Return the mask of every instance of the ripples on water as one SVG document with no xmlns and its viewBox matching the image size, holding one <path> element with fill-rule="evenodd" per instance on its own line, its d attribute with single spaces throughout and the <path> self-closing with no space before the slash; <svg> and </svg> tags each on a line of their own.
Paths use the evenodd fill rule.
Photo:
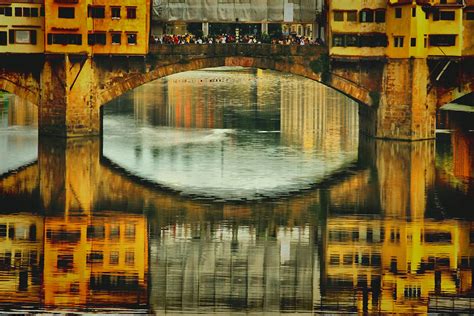
<svg viewBox="0 0 474 316">
<path fill-rule="evenodd" d="M 270 313 L 358 312 L 383 313 L 472 312 L 474 257 L 473 239 L 474 171 L 474 133 L 463 130 L 438 135 L 437 141 L 409 143 L 359 139 L 357 109 L 349 99 L 303 78 L 267 71 L 228 69 L 192 72 L 169 77 L 134 90 L 105 107 L 103 143 L 98 139 L 36 140 L 36 108 L 8 95 L 0 109 L 0 308 L 5 311 L 189 314 Z"/>
</svg>

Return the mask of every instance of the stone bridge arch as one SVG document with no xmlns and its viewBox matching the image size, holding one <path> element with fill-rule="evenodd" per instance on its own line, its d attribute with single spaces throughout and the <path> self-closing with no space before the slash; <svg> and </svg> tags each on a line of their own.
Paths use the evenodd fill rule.
<svg viewBox="0 0 474 316">
<path fill-rule="evenodd" d="M 8 76 L 4 75 L 0 77 L 0 90 L 2 90 L 15 95 L 37 106 L 39 103 L 39 96 L 40 92 L 39 85 L 36 80 L 28 76 L 22 75 L 12 75 Z"/>
<path fill-rule="evenodd" d="M 317 60 L 327 52 L 325 48 L 317 46 L 246 45 L 225 44 L 227 45 L 193 45 L 173 46 L 161 45 L 155 48 L 151 55 L 144 59 L 142 63 L 128 60 L 122 62 L 127 65 L 110 65 L 110 61 L 103 58 L 94 60 L 98 71 L 97 75 L 100 79 L 97 103 L 101 106 L 129 91 L 140 86 L 158 79 L 174 74 L 188 71 L 225 66 L 239 66 L 266 69 L 299 75 L 326 85 L 336 90 L 361 104 L 372 105 L 371 91 L 355 81 L 345 77 L 335 71 L 323 80 L 321 73 L 316 73 L 312 70 L 311 62 Z"/>
</svg>

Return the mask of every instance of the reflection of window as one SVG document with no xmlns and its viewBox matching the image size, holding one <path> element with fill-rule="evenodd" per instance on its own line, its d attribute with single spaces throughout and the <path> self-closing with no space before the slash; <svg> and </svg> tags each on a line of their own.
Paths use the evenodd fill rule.
<svg viewBox="0 0 474 316">
<path fill-rule="evenodd" d="M 337 254 L 332 254 L 330 257 L 330 264 L 333 265 L 339 265 L 339 255 Z"/>
<path fill-rule="evenodd" d="M 120 238 L 120 226 L 118 225 L 112 225 L 110 226 L 109 239 L 111 240 L 115 240 Z"/>
<path fill-rule="evenodd" d="M 133 265 L 134 263 L 134 252 L 130 251 L 127 251 L 125 254 L 125 261 L 126 265 Z"/>
<path fill-rule="evenodd" d="M 73 267 L 73 255 L 58 255 L 57 260 L 57 267 L 58 269 L 67 270 L 71 270 Z"/>
<path fill-rule="evenodd" d="M 1 253 L 0 256 L 0 267 L 7 267 L 11 266 L 11 261 L 12 255 L 10 251 L 5 251 L 5 253 Z"/>
<path fill-rule="evenodd" d="M 0 237 L 7 237 L 7 225 L 5 224 L 1 224 L 0 227 Z"/>
<path fill-rule="evenodd" d="M 125 228 L 125 237 L 128 239 L 135 239 L 135 231 L 136 229 L 135 224 L 127 224 Z"/>
<path fill-rule="evenodd" d="M 99 226 L 89 225 L 87 228 L 87 239 L 104 239 L 105 235 L 105 227 L 103 226 Z"/>
<path fill-rule="evenodd" d="M 93 251 L 87 255 L 87 263 L 102 263 L 103 261 L 103 252 L 101 251 Z"/>
<path fill-rule="evenodd" d="M 119 252 L 117 251 L 113 251 L 110 253 L 110 257 L 109 264 L 112 265 L 118 265 L 119 261 Z"/>
</svg>

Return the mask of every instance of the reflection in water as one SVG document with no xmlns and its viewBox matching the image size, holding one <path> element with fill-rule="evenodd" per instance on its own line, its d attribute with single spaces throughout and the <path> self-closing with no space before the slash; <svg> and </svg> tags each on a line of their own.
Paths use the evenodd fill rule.
<svg viewBox="0 0 474 316">
<path fill-rule="evenodd" d="M 12 95 L 0 95 L 0 147 L 1 153 L 0 174 L 2 174 L 20 167 L 32 162 L 36 159 L 37 155 L 37 108 L 32 104 Z"/>
<path fill-rule="evenodd" d="M 309 80 L 292 75 L 282 75 L 272 71 L 224 69 L 219 71 L 198 71 L 176 75 L 142 86 L 123 98 L 135 100 L 123 105 L 124 99 L 105 106 L 104 127 L 104 156 L 136 175 L 184 194 L 227 199 L 252 199 L 285 195 L 289 192 L 305 189 L 355 161 L 357 156 L 358 124 L 356 104 L 333 90 Z M 133 126 L 133 130 L 124 130 L 123 126 Z"/>
<path fill-rule="evenodd" d="M 281 114 L 265 110 L 253 114 L 254 122 L 241 123 L 247 112 L 234 106 L 233 115 L 217 115 L 215 109 L 198 115 L 184 93 L 168 93 L 186 88 L 185 80 L 206 80 L 190 76 L 181 78 L 174 88 L 164 85 L 169 98 L 181 96 L 183 111 L 177 109 L 173 100 L 168 107 L 154 107 L 153 93 L 144 89 L 132 99 L 118 99 L 118 107 L 133 110 L 122 122 L 130 122 L 130 135 L 145 127 L 152 132 L 164 128 L 173 134 L 174 126 L 186 133 L 186 125 L 194 131 L 188 135 L 195 137 L 216 127 L 249 133 L 250 141 L 273 134 L 275 141 L 269 145 L 290 148 L 312 161 L 316 149 L 324 159 L 357 149 L 357 161 L 331 170 L 313 187 L 277 198 L 243 202 L 228 202 L 190 198 L 175 192 L 159 188 L 111 162 L 111 157 L 102 155 L 100 139 L 42 139 L 31 164 L 0 176 L 0 306 L 1 310 L 40 311 L 95 311 L 168 313 L 291 312 L 312 313 L 321 311 L 332 312 L 384 313 L 473 312 L 474 249 L 473 188 L 473 133 L 460 131 L 438 135 L 438 140 L 412 143 L 375 141 L 353 136 L 354 117 L 344 112 L 350 108 L 337 107 L 332 95 L 326 93 L 324 106 L 312 108 L 309 101 L 281 102 Z M 272 73 L 243 73 L 240 82 L 255 82 L 255 76 L 269 76 L 292 87 L 280 94 L 311 90 L 301 78 L 294 82 L 290 78 Z M 151 149 L 145 145 L 146 137 L 131 138 L 127 140 L 142 149 L 133 154 L 144 157 Z M 231 80 L 226 71 L 209 74 L 211 80 Z M 1 159 L 2 171 L 18 168 L 14 161 Z M 121 122 L 124 111 L 116 110 L 107 123 Z M 108 143 L 124 144 L 113 132 L 104 139 Z M 274 97 L 273 89 L 261 89 L 267 103 Z M 18 138 L 16 155 L 30 145 Z M 7 124 L 0 134 L 0 139 L 16 128 Z M 164 145 L 160 143 L 155 157 L 161 157 Z M 2 119 L 13 110 L 4 106 Z M 216 106 L 202 101 L 203 110 Z M 325 90 L 315 88 L 317 98 Z M 256 79 L 256 85 L 265 84 L 265 80 Z M 255 98 L 255 88 L 246 97 Z M 281 133 L 256 133 L 263 130 Z M 173 159 L 179 156 L 176 149 Z"/>
</svg>

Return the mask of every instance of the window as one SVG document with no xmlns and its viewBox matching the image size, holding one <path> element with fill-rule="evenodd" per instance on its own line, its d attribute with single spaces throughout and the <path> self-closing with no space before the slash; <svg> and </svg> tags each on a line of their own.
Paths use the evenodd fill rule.
<svg viewBox="0 0 474 316">
<path fill-rule="evenodd" d="M 412 47 L 416 47 L 416 38 L 411 38 L 410 42 L 410 46 Z"/>
<path fill-rule="evenodd" d="M 105 18 L 105 7 L 101 6 L 90 6 L 88 12 L 88 16 L 94 18 Z"/>
<path fill-rule="evenodd" d="M 111 15 L 112 19 L 120 19 L 121 17 L 121 8 L 119 7 L 111 7 Z"/>
<path fill-rule="evenodd" d="M 127 224 L 125 228 L 125 237 L 128 239 L 135 239 L 135 236 L 136 228 L 134 224 Z"/>
<path fill-rule="evenodd" d="M 395 18 L 402 18 L 402 8 L 395 8 Z"/>
<path fill-rule="evenodd" d="M 81 34 L 55 34 L 49 33 L 47 37 L 47 42 L 50 46 L 52 44 L 56 44 L 69 45 L 67 44 L 76 45 L 82 45 L 82 38 Z"/>
<path fill-rule="evenodd" d="M 126 252 L 125 253 L 125 264 L 128 265 L 134 265 L 134 252 L 132 251 L 128 251 Z"/>
<path fill-rule="evenodd" d="M 455 46 L 456 40 L 456 35 L 430 35 L 429 38 L 429 45 L 432 46 Z"/>
<path fill-rule="evenodd" d="M 358 36 L 354 35 L 346 35 L 346 46 L 356 47 L 359 46 L 359 40 Z"/>
<path fill-rule="evenodd" d="M 375 12 L 375 22 L 378 23 L 384 23 L 385 21 L 385 10 L 378 10 L 376 11 Z"/>
<path fill-rule="evenodd" d="M 334 21 L 344 21 L 344 16 L 343 11 L 334 11 Z"/>
<path fill-rule="evenodd" d="M 40 16 L 43 17 L 45 16 L 45 9 L 46 8 L 42 7 L 40 9 Z"/>
<path fill-rule="evenodd" d="M 453 11 L 440 11 L 440 20 L 450 20 L 454 21 L 455 19 L 455 12 Z"/>
<path fill-rule="evenodd" d="M 121 33 L 112 33 L 111 36 L 111 40 L 112 44 L 116 45 L 120 45 L 121 43 Z"/>
<path fill-rule="evenodd" d="M 416 17 L 416 7 L 413 7 L 412 10 L 412 17 Z"/>
<path fill-rule="evenodd" d="M 57 260 L 57 268 L 63 270 L 63 271 L 72 270 L 74 265 L 73 264 L 73 255 L 66 255 L 62 254 L 64 255 L 58 255 Z"/>
<path fill-rule="evenodd" d="M 395 36 L 394 39 L 394 47 L 403 47 L 404 45 L 404 37 L 400 36 Z"/>
<path fill-rule="evenodd" d="M 347 21 L 353 22 L 357 22 L 357 11 L 347 11 Z"/>
<path fill-rule="evenodd" d="M 474 20 L 474 11 L 468 11 L 467 13 L 466 11 L 466 17 L 465 15 L 466 20 Z"/>
<path fill-rule="evenodd" d="M 112 265 L 118 265 L 119 261 L 119 252 L 117 251 L 111 251 L 109 260 L 109 264 Z"/>
<path fill-rule="evenodd" d="M 334 35 L 333 38 L 333 46 L 338 47 L 343 47 L 345 46 L 345 42 L 344 37 L 343 35 Z"/>
<path fill-rule="evenodd" d="M 31 9 L 29 8 L 25 8 L 27 7 L 23 8 L 23 16 L 26 17 L 30 17 L 31 15 Z"/>
<path fill-rule="evenodd" d="M 135 33 L 131 33 L 127 34 L 127 41 L 128 45 L 136 45 L 137 43 L 137 34 Z"/>
<path fill-rule="evenodd" d="M 75 14 L 75 10 L 74 8 L 66 7 L 59 7 L 58 10 L 58 17 L 61 18 L 66 18 L 70 19 L 74 18 Z"/>
<path fill-rule="evenodd" d="M 363 10 L 361 11 L 360 12 L 359 21 L 363 23 L 366 22 L 373 22 L 374 20 L 374 11 L 370 10 Z"/>
<path fill-rule="evenodd" d="M 31 8 L 31 17 L 38 17 L 39 15 L 38 8 Z"/>
<path fill-rule="evenodd" d="M 127 7 L 127 18 L 130 19 L 135 19 L 136 17 L 136 7 Z"/>
<path fill-rule="evenodd" d="M 103 261 L 103 252 L 101 251 L 92 251 L 92 252 L 88 254 L 86 259 L 88 264 L 93 263 L 102 263 Z"/>
<path fill-rule="evenodd" d="M 11 16 L 12 16 L 12 8 L 10 7 L 0 7 L 0 15 Z"/>
<path fill-rule="evenodd" d="M 15 8 L 15 16 L 20 17 L 22 16 L 22 8 Z"/>
<path fill-rule="evenodd" d="M 9 30 L 10 35 L 9 33 L 10 41 L 9 39 L 10 44 L 36 44 L 36 30 Z"/>
<path fill-rule="evenodd" d="M 7 44 L 7 32 L 1 31 L 0 32 L 0 46 L 6 46 Z"/>
</svg>

